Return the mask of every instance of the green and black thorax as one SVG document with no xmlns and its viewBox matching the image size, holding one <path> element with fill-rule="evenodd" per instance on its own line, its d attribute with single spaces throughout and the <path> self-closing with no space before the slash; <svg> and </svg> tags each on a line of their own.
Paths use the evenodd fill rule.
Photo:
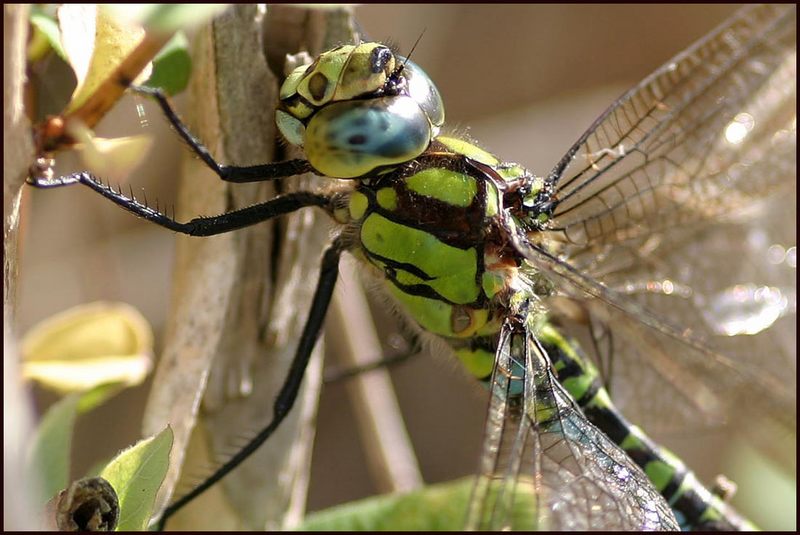
<svg viewBox="0 0 800 535">
<path fill-rule="evenodd" d="M 531 270 L 512 246 L 511 235 L 519 225 L 519 220 L 506 206 L 521 205 L 520 192 L 528 190 L 533 179 L 522 167 L 502 163 L 480 149 L 461 140 L 442 136 L 436 139 L 422 156 L 372 178 L 360 180 L 350 195 L 347 210 L 338 217 L 348 228 L 344 235 L 352 236 L 351 249 L 358 257 L 376 267 L 385 277 L 391 294 L 423 329 L 446 339 L 470 371 L 480 379 L 486 379 L 491 371 L 496 341 L 503 319 L 509 316 L 509 301 L 516 292 L 529 294 L 532 287 L 525 279 L 525 272 Z"/>
</svg>

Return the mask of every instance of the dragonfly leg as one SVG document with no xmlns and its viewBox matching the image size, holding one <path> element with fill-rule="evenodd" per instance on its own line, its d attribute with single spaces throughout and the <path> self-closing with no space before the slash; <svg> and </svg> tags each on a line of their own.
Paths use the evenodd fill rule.
<svg viewBox="0 0 800 535">
<path fill-rule="evenodd" d="M 315 171 L 308 161 L 297 159 L 251 166 L 231 166 L 218 163 L 203 144 L 191 133 L 172 107 L 165 93 L 160 89 L 141 86 L 130 86 L 130 89 L 136 93 L 151 97 L 157 102 L 163 114 L 179 135 L 207 166 L 215 172 L 222 180 L 241 183 L 272 180 Z"/>
<path fill-rule="evenodd" d="M 318 281 L 309 314 L 300 337 L 297 349 L 282 387 L 273 406 L 273 418 L 270 424 L 249 441 L 247 445 L 190 492 L 166 508 L 156 528 L 162 531 L 168 518 L 216 483 L 242 463 L 270 437 L 290 411 L 298 395 L 304 374 L 322 327 L 337 279 L 339 260 L 342 252 L 345 248 L 344 241 L 340 235 L 324 252 Z"/>
<path fill-rule="evenodd" d="M 88 172 L 79 172 L 72 174 L 30 183 L 37 187 L 46 188 L 79 183 L 84 185 L 137 216 L 179 233 L 195 236 L 208 236 L 228 232 L 253 225 L 309 206 L 316 206 L 329 209 L 332 201 L 328 196 L 307 192 L 299 192 L 289 193 L 255 205 L 210 217 L 198 217 L 186 222 L 180 222 L 121 192 L 116 190 Z"/>
<path fill-rule="evenodd" d="M 406 343 L 403 347 L 394 350 L 368 363 L 356 366 L 344 368 L 339 368 L 335 367 L 325 372 L 323 380 L 325 384 L 330 384 L 350 379 L 361 374 L 377 369 L 385 367 L 390 367 L 406 361 L 420 352 L 421 346 L 419 335 L 415 334 Z"/>
</svg>

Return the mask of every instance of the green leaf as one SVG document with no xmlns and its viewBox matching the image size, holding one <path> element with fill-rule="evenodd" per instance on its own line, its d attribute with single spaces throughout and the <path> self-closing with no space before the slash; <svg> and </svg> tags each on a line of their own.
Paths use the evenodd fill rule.
<svg viewBox="0 0 800 535">
<path fill-rule="evenodd" d="M 152 515 L 156 494 L 164 479 L 169 465 L 169 456 L 173 440 L 173 433 L 168 425 L 164 430 L 152 437 L 143 440 L 118 455 L 104 468 L 100 475 L 113 486 L 118 495 L 120 507 L 120 517 L 117 529 L 121 531 L 134 530 L 145 530 Z"/>
<path fill-rule="evenodd" d="M 191 71 L 191 58 L 188 51 L 188 42 L 186 36 L 181 32 L 177 32 L 154 59 L 152 76 L 143 84 L 147 86 L 161 89 L 171 96 L 182 92 L 188 84 Z"/>
<path fill-rule="evenodd" d="M 126 384 L 118 382 L 102 384 L 87 391 L 80 396 L 77 408 L 78 414 L 83 414 L 97 407 L 126 387 Z"/>
<path fill-rule="evenodd" d="M 66 61 L 67 57 L 61 42 L 61 37 L 57 22 L 54 17 L 50 16 L 37 6 L 32 6 L 29 19 L 34 32 L 28 46 L 28 57 L 29 61 L 36 61 L 42 57 L 51 47 L 60 57 Z"/>
<path fill-rule="evenodd" d="M 470 477 L 430 486 L 410 493 L 379 496 L 353 502 L 310 514 L 297 529 L 303 531 L 462 531 L 467 515 L 467 509 L 475 479 Z M 532 486 L 518 482 L 510 515 L 510 522 L 514 530 L 531 530 L 536 528 L 536 501 Z M 497 499 L 497 485 L 491 485 L 486 498 L 492 503 Z"/>
<path fill-rule="evenodd" d="M 152 367 L 153 334 L 149 324 L 137 310 L 123 303 L 110 303 L 98 302 L 78 306 L 53 316 L 31 328 L 24 336 L 21 344 L 23 376 L 61 393 L 85 391 L 100 385 L 117 384 L 123 386 L 132 386 L 142 382 Z"/>
<path fill-rule="evenodd" d="M 302 531 L 330 530 L 335 531 L 382 531 L 387 530 L 414 531 L 463 530 L 467 506 L 474 478 L 466 478 L 457 481 L 434 485 L 407 494 L 378 496 L 338 506 L 308 515 L 298 529 Z"/>
<path fill-rule="evenodd" d="M 736 440 L 729 446 L 726 460 L 725 475 L 731 478 L 738 488 L 732 499 L 733 506 L 756 524 L 758 528 L 770 531 L 796 531 L 797 507 L 797 487 L 796 474 L 790 465 L 783 465 L 774 458 L 780 459 L 782 454 L 791 463 L 796 457 L 796 441 L 795 437 L 769 427 L 767 423 L 758 430 L 772 433 L 764 435 L 771 438 L 769 453 L 755 448 L 743 440 Z"/>
<path fill-rule="evenodd" d="M 229 4 L 113 4 L 108 7 L 108 11 L 116 18 L 123 21 L 132 21 L 145 27 L 149 30 L 170 33 L 182 29 L 187 29 L 207 21 L 225 9 Z"/>
<path fill-rule="evenodd" d="M 30 473 L 38 473 L 41 478 L 42 486 L 43 502 L 51 498 L 67 486 L 69 479 L 71 446 L 74 425 L 78 410 L 80 395 L 72 394 L 64 398 L 49 408 L 42 419 L 35 433 L 29 456 L 28 464 L 31 469 Z"/>
</svg>

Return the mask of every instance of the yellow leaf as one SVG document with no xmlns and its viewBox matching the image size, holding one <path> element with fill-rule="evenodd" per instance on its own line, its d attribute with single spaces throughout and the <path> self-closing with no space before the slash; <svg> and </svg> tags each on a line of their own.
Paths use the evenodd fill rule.
<svg viewBox="0 0 800 535">
<path fill-rule="evenodd" d="M 101 384 L 114 383 L 133 385 L 142 382 L 152 367 L 153 334 L 150 326 L 137 310 L 127 304 L 96 302 L 72 308 L 50 318 L 31 328 L 22 339 L 23 377 L 35 380 L 48 387 L 63 393 L 87 390 Z"/>
<path fill-rule="evenodd" d="M 97 8 L 67 6 L 60 7 L 58 14 L 64 48 L 78 79 L 78 84 L 66 111 L 71 111 L 77 108 L 91 96 L 96 89 L 139 44 L 146 34 L 143 26 L 124 23 L 110 16 L 106 9 L 101 6 Z M 150 64 L 136 80 L 146 80 L 150 75 L 152 68 Z"/>
<path fill-rule="evenodd" d="M 84 128 L 85 132 L 75 139 L 81 139 L 82 143 L 75 147 L 87 168 L 111 182 L 124 182 L 128 176 L 144 159 L 153 144 L 153 137 L 145 134 L 115 138 L 108 138 L 92 137 L 90 129 Z M 70 132 L 75 132 L 76 128 L 70 128 Z"/>
</svg>

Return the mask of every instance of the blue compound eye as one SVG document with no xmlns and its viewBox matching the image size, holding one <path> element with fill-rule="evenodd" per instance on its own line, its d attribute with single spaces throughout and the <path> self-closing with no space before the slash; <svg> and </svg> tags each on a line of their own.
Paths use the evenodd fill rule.
<svg viewBox="0 0 800 535">
<path fill-rule="evenodd" d="M 293 145 L 304 147 L 308 159 L 318 171 L 333 177 L 348 178 L 361 176 L 379 167 L 400 163 L 415 158 L 425 151 L 444 123 L 444 107 L 440 93 L 426 73 L 413 62 L 392 53 L 390 49 L 379 43 L 362 43 L 356 46 L 345 45 L 322 54 L 308 66 L 299 67 L 288 76 L 281 89 L 281 106 L 276 112 L 276 123 L 284 138 Z"/>
<path fill-rule="evenodd" d="M 415 100 L 406 96 L 396 96 L 377 99 L 336 103 L 325 107 L 312 118 L 306 130 L 304 148 L 309 162 L 320 172 L 328 176 L 340 178 L 352 178 L 361 176 L 379 167 L 401 163 L 412 159 L 426 150 L 432 138 L 432 129 L 428 117 Z"/>
<path fill-rule="evenodd" d="M 425 113 L 435 131 L 434 136 L 438 134 L 438 130 L 444 123 L 445 117 L 443 100 L 438 90 L 433 82 L 423 70 L 412 61 L 398 55 L 397 60 L 399 65 L 404 65 L 403 70 L 401 74 L 406 78 L 408 89 L 408 95 L 415 100 Z"/>
</svg>

